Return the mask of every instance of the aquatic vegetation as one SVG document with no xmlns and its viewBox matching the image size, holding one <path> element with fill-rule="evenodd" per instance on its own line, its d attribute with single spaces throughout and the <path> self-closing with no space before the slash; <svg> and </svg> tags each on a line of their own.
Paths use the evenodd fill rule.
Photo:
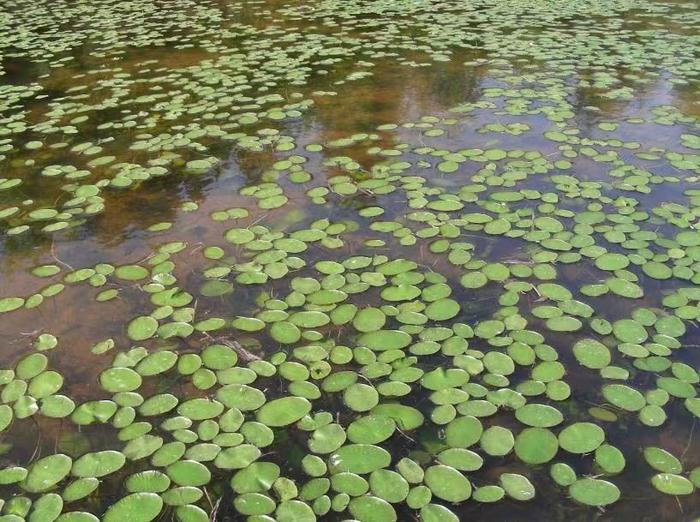
<svg viewBox="0 0 700 522">
<path fill-rule="evenodd" d="M 173 0 L 157 3 L 103 0 L 91 3 L 11 1 L 0 10 L 0 267 L 0 337 L 3 341 L 0 375 L 0 514 L 11 521 L 200 521 L 244 517 L 252 521 L 351 518 L 364 522 L 402 520 L 446 521 L 476 518 L 590 519 L 600 509 L 621 520 L 656 510 L 660 521 L 699 514 L 700 463 L 693 434 L 700 411 L 697 329 L 700 312 L 700 165 L 697 103 L 700 12 L 692 2 L 610 0 L 605 2 L 388 1 L 288 3 Z"/>
</svg>

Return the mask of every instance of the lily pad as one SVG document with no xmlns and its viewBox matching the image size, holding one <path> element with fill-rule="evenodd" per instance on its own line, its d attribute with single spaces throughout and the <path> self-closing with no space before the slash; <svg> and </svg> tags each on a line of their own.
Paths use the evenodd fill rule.
<svg viewBox="0 0 700 522">
<path fill-rule="evenodd" d="M 443 465 L 431 466 L 425 470 L 425 483 L 431 490 L 433 494 L 440 499 L 455 503 L 465 501 L 471 496 L 472 488 L 471 484 L 468 479 L 457 470 L 449 466 Z"/>
<path fill-rule="evenodd" d="M 108 508 L 103 517 L 103 522 L 115 522 L 127 520 L 135 522 L 149 522 L 155 519 L 161 512 L 163 505 L 163 501 L 160 496 L 154 493 L 145 493 L 141 492 L 128 495 L 124 497 Z"/>
<path fill-rule="evenodd" d="M 311 410 L 311 404 L 307 399 L 300 397 L 285 397 L 268 402 L 260 408 L 257 413 L 257 418 L 259 422 L 271 427 L 280 427 L 288 425 L 298 421 Z"/>
<path fill-rule="evenodd" d="M 559 445 L 557 438 L 551 431 L 541 428 L 527 428 L 518 434 L 515 440 L 515 452 L 519 459 L 528 464 L 542 464 L 550 461 L 554 458 L 558 451 Z"/>
<path fill-rule="evenodd" d="M 569 452 L 578 454 L 589 453 L 595 450 L 605 440 L 605 432 L 598 426 L 588 422 L 579 422 L 570 425 L 563 429 L 559 434 L 559 443 L 562 448 Z"/>
<path fill-rule="evenodd" d="M 360 474 L 367 474 L 380 469 L 387 467 L 391 460 L 390 454 L 384 449 L 377 446 L 366 444 L 350 444 L 342 447 L 330 456 L 330 460 L 332 467 L 338 471 L 342 471 Z"/>
<path fill-rule="evenodd" d="M 638 391 L 625 385 L 619 384 L 611 384 L 603 387 L 602 391 L 605 398 L 611 403 L 619 408 L 629 411 L 639 411 L 646 405 L 646 401 L 643 395 Z"/>
<path fill-rule="evenodd" d="M 500 475 L 500 485 L 505 490 L 506 494 L 515 500 L 522 501 L 528 501 L 535 497 L 535 489 L 531 482 L 523 475 L 512 473 L 504 473 Z"/>
<path fill-rule="evenodd" d="M 600 342 L 593 339 L 583 339 L 576 342 L 573 347 L 573 351 L 576 358 L 581 365 L 593 369 L 601 369 L 609 365 L 611 361 L 611 355 L 609 349 Z"/>
<path fill-rule="evenodd" d="M 123 467 L 126 461 L 126 457 L 120 452 L 111 450 L 103 451 L 85 454 L 75 461 L 72 468 L 71 473 L 78 477 L 92 477 L 99 478 L 115 472 Z"/>
<path fill-rule="evenodd" d="M 616 502 L 620 497 L 620 492 L 618 488 L 610 482 L 604 480 L 591 478 L 585 478 L 575 481 L 569 488 L 569 493 L 576 501 L 589 506 L 605 506 Z"/>
<path fill-rule="evenodd" d="M 40 459 L 35 462 L 29 467 L 29 471 L 25 479 L 21 485 L 24 490 L 31 493 L 38 493 L 48 491 L 65 478 L 71 470 L 72 464 L 72 460 L 68 455 L 58 453 L 56 454 L 47 456 Z"/>
<path fill-rule="evenodd" d="M 660 473 L 653 476 L 651 480 L 652 485 L 658 490 L 663 493 L 671 495 L 687 495 L 692 494 L 695 488 L 692 482 L 686 478 L 680 475 L 669 473 Z"/>
<path fill-rule="evenodd" d="M 669 452 L 661 448 L 653 447 L 644 448 L 643 456 L 648 464 L 655 469 L 664 473 L 673 474 L 679 474 L 682 470 L 681 462 L 673 455 Z"/>
<path fill-rule="evenodd" d="M 130 339 L 134 341 L 142 341 L 151 338 L 156 332 L 158 328 L 158 321 L 149 316 L 141 316 L 131 321 L 127 328 L 127 334 Z"/>
</svg>

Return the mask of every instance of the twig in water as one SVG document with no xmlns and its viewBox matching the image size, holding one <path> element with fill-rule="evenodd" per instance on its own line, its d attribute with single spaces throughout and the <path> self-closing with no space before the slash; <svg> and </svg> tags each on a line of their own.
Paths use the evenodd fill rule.
<svg viewBox="0 0 700 522">
<path fill-rule="evenodd" d="M 215 522 L 218 512 L 221 501 L 221 498 L 218 498 L 211 511 L 210 516 L 209 518 L 210 522 Z"/>
<path fill-rule="evenodd" d="M 693 421 L 691 428 L 688 442 L 682 454 L 681 455 L 681 460 L 683 460 L 686 454 L 690 447 L 691 447 L 697 418 L 694 418 Z"/>
<path fill-rule="evenodd" d="M 63 261 L 59 258 L 57 256 L 55 252 L 55 243 L 53 239 L 51 243 L 51 248 L 50 250 L 52 258 L 58 263 L 66 267 L 72 271 L 75 269 L 69 264 Z"/>
</svg>

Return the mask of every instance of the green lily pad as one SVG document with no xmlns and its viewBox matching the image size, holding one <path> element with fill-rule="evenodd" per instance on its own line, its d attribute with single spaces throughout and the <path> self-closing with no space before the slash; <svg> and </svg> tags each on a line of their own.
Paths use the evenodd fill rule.
<svg viewBox="0 0 700 522">
<path fill-rule="evenodd" d="M 301 333 L 298 327 L 293 323 L 285 321 L 274 322 L 269 331 L 270 336 L 276 341 L 282 344 L 293 344 L 300 340 L 301 336 Z"/>
<path fill-rule="evenodd" d="M 425 522 L 458 522 L 459 518 L 450 510 L 446 507 L 442 505 L 429 503 L 421 508 L 420 513 L 421 520 Z"/>
<path fill-rule="evenodd" d="M 389 438 L 393 434 L 396 429 L 396 421 L 391 417 L 383 415 L 369 415 L 358 418 L 348 426 L 347 433 L 348 437 L 352 442 L 360 444 L 377 444 Z"/>
<path fill-rule="evenodd" d="M 99 378 L 101 386 L 107 391 L 112 393 L 133 391 L 137 389 L 141 386 L 142 380 L 141 376 L 136 372 L 130 368 L 122 367 L 108 369 L 101 373 Z"/>
<path fill-rule="evenodd" d="M 231 487 L 239 494 L 251 493 L 268 491 L 280 475 L 280 468 L 276 464 L 268 462 L 254 462 L 236 473 L 231 480 Z"/>
<path fill-rule="evenodd" d="M 38 493 L 48 491 L 65 478 L 71 470 L 72 464 L 72 459 L 67 455 L 58 453 L 44 457 L 36 461 L 29 467 L 29 471 L 26 478 L 21 485 L 24 490 L 31 493 Z"/>
<path fill-rule="evenodd" d="M 63 385 L 64 381 L 63 377 L 59 373 L 52 371 L 44 371 L 31 380 L 28 387 L 28 394 L 36 399 L 43 399 L 53 395 L 55 393 L 60 390 Z"/>
<path fill-rule="evenodd" d="M 309 448 L 315 453 L 325 454 L 330 453 L 338 449 L 346 441 L 346 433 L 342 426 L 338 424 L 329 424 L 315 429 L 308 441 Z"/>
<path fill-rule="evenodd" d="M 629 261 L 627 257 L 621 254 L 611 253 L 606 253 L 596 258 L 595 262 L 596 266 L 602 270 L 611 271 L 615 271 L 623 269 L 629 265 Z"/>
<path fill-rule="evenodd" d="M 58 518 L 63 508 L 64 501 L 56 492 L 43 495 L 32 503 L 32 510 L 27 518 L 28 522 L 52 522 Z"/>
<path fill-rule="evenodd" d="M 103 517 L 103 522 L 115 522 L 127 520 L 135 522 L 149 522 L 155 519 L 161 512 L 163 505 L 163 501 L 160 496 L 154 493 L 142 493 L 134 493 L 124 497 L 108 508 Z"/>
<path fill-rule="evenodd" d="M 568 426 L 559 433 L 559 443 L 562 448 L 569 452 L 578 454 L 589 453 L 595 450 L 605 440 L 605 433 L 600 427 L 594 424 L 586 422 L 579 422 Z"/>
<path fill-rule="evenodd" d="M 460 305 L 455 300 L 447 298 L 440 299 L 429 304 L 425 310 L 425 314 L 430 320 L 437 321 L 445 321 L 454 318 L 460 311 Z"/>
<path fill-rule="evenodd" d="M 604 480 L 591 478 L 584 478 L 576 481 L 569 488 L 569 493 L 576 501 L 589 506 L 605 506 L 616 502 L 620 497 L 620 492 L 618 488 L 610 482 Z"/>
<path fill-rule="evenodd" d="M 358 338 L 358 343 L 365 346 L 370 349 L 376 351 L 383 351 L 400 349 L 408 346 L 411 342 L 411 336 L 405 332 L 398 330 L 379 330 L 365 333 Z"/>
<path fill-rule="evenodd" d="M 602 391 L 605 398 L 611 403 L 619 408 L 629 411 L 638 411 L 646 405 L 646 401 L 643 395 L 638 391 L 625 385 L 619 384 L 611 384 L 603 387 Z"/>
<path fill-rule="evenodd" d="M 564 418 L 560 411 L 550 405 L 531 403 L 523 406 L 515 410 L 515 415 L 518 420 L 524 424 L 535 427 L 546 428 L 552 427 L 561 423 Z"/>
<path fill-rule="evenodd" d="M 380 469 L 371 473 L 369 480 L 371 490 L 374 495 L 390 503 L 399 503 L 405 500 L 409 492 L 409 484 L 400 474 L 390 470 Z"/>
<path fill-rule="evenodd" d="M 623 453 L 617 448 L 608 444 L 603 444 L 596 449 L 595 454 L 595 462 L 606 474 L 616 474 L 621 472 L 624 468 L 626 463 Z"/>
<path fill-rule="evenodd" d="M 681 473 L 682 469 L 681 462 L 673 455 L 669 452 L 661 448 L 653 447 L 648 447 L 644 449 L 643 455 L 646 461 L 650 466 L 659 471 L 664 473 L 675 474 Z"/>
<path fill-rule="evenodd" d="M 535 489 L 531 482 L 523 475 L 512 473 L 504 473 L 500 475 L 500 485 L 505 490 L 506 494 L 515 500 L 522 501 L 528 501 L 535 497 Z"/>
<path fill-rule="evenodd" d="M 564 487 L 569 486 L 577 480 L 576 472 L 572 467 L 567 464 L 559 462 L 554 464 L 550 467 L 550 475 L 557 484 Z"/>
<path fill-rule="evenodd" d="M 472 488 L 471 484 L 468 479 L 457 470 L 449 466 L 443 465 L 434 465 L 426 469 L 424 481 L 436 497 L 446 501 L 455 503 L 465 501 L 471 496 Z"/>
<path fill-rule="evenodd" d="M 472 416 L 463 416 L 451 421 L 447 426 L 445 432 L 445 440 L 448 446 L 453 447 L 465 448 L 470 446 L 479 441 L 483 432 L 483 427 L 480 421 L 476 418 Z"/>
<path fill-rule="evenodd" d="M 574 354 L 578 362 L 583 366 L 593 369 L 601 369 L 609 365 L 611 361 L 611 355 L 609 349 L 597 340 L 587 338 L 578 341 L 574 344 L 573 349 Z"/>
<path fill-rule="evenodd" d="M 376 331 L 382 329 L 386 322 L 386 315 L 378 308 L 369 307 L 358 310 L 353 319 L 353 325 L 357 331 L 365 333 Z"/>
<path fill-rule="evenodd" d="M 94 492 L 99 486 L 100 481 L 96 478 L 92 477 L 87 477 L 85 478 L 77 479 L 66 486 L 62 493 L 62 497 L 65 502 L 74 502 L 88 496 Z"/>
<path fill-rule="evenodd" d="M 234 447 L 224 449 L 216 456 L 214 463 L 216 467 L 223 469 L 242 469 L 247 467 L 254 462 L 260 457 L 261 453 L 259 448 L 251 444 L 242 444 Z"/>
<path fill-rule="evenodd" d="M 330 456 L 330 461 L 336 470 L 360 474 L 366 474 L 387 467 L 391 460 L 390 454 L 384 449 L 373 445 L 365 444 L 350 444 L 342 447 Z"/>
<path fill-rule="evenodd" d="M 653 486 L 660 492 L 671 495 L 687 495 L 692 494 L 695 488 L 692 482 L 686 478 L 680 475 L 669 473 L 660 473 L 653 476 L 651 480 Z"/>
<path fill-rule="evenodd" d="M 223 404 L 215 400 L 204 398 L 199 398 L 195 399 L 191 399 L 180 404 L 177 411 L 181 415 L 193 420 L 203 420 L 215 417 L 219 415 L 223 412 L 224 408 Z"/>
<path fill-rule="evenodd" d="M 1 470 L 0 471 L 0 485 L 7 485 L 16 483 L 20 482 L 26 478 L 28 471 L 26 468 L 15 466 L 11 467 L 7 467 Z"/>
<path fill-rule="evenodd" d="M 482 433 L 480 441 L 481 448 L 489 455 L 494 456 L 502 456 L 508 454 L 512 449 L 514 445 L 514 438 L 512 432 L 506 428 L 499 426 L 491 426 Z"/>
<path fill-rule="evenodd" d="M 151 338 L 156 332 L 158 328 L 158 321 L 149 316 L 141 316 L 131 321 L 127 328 L 127 336 L 133 341 L 142 341 Z"/>
<path fill-rule="evenodd" d="M 312 508 L 305 503 L 298 500 L 287 500 L 279 504 L 275 513 L 275 517 L 278 522 L 293 522 L 297 521 L 302 522 L 314 522 L 316 518 Z"/>
<path fill-rule="evenodd" d="M 550 431 L 543 428 L 536 427 L 534 428 L 527 428 L 520 432 L 515 440 L 515 452 L 519 459 L 528 464 L 542 464 L 550 461 L 554 458 L 558 451 L 559 445 L 557 437 Z"/>
<path fill-rule="evenodd" d="M 639 322 L 629 319 L 624 319 L 613 322 L 613 334 L 622 342 L 636 344 L 640 344 L 647 340 L 648 334 L 645 328 Z"/>
<path fill-rule="evenodd" d="M 376 389 L 369 385 L 358 383 L 356 383 L 349 386 L 344 390 L 343 399 L 347 406 L 354 411 L 361 412 L 369 411 L 377 405 L 379 401 L 379 395 Z"/>
<path fill-rule="evenodd" d="M 440 463 L 454 468 L 461 471 L 474 471 L 480 469 L 483 464 L 483 458 L 478 454 L 470 450 L 459 448 L 450 448 L 440 452 L 437 457 Z"/>
<path fill-rule="evenodd" d="M 351 500 L 349 504 L 349 510 L 353 517 L 360 522 L 381 522 L 385 521 L 394 522 L 397 520 L 397 515 L 390 503 L 380 498 L 373 496 L 361 496 Z"/>
<path fill-rule="evenodd" d="M 8 297 L 4 298 L 0 298 L 0 313 L 5 313 L 13 311 L 18 309 L 23 306 L 25 302 L 25 298 L 15 297 Z"/>
<path fill-rule="evenodd" d="M 123 467 L 126 461 L 126 457 L 120 452 L 111 450 L 103 451 L 85 454 L 75 461 L 72 468 L 71 473 L 78 477 L 92 477 L 99 478 L 115 472 Z"/>
<path fill-rule="evenodd" d="M 268 402 L 260 408 L 257 413 L 257 418 L 259 422 L 271 427 L 277 427 L 286 426 L 299 420 L 311 410 L 311 404 L 307 399 L 300 397 L 285 397 Z"/>
<path fill-rule="evenodd" d="M 494 503 L 502 500 L 505 495 L 505 491 L 500 486 L 492 485 L 487 485 L 475 489 L 473 493 L 472 498 L 478 502 L 487 503 Z"/>
<path fill-rule="evenodd" d="M 126 482 L 126 488 L 130 493 L 141 492 L 161 493 L 167 490 L 172 482 L 166 474 L 156 470 L 146 470 L 129 476 Z"/>
<path fill-rule="evenodd" d="M 211 478 L 211 474 L 209 470 L 206 466 L 199 462 L 191 460 L 181 460 L 172 464 L 166 468 L 167 475 L 171 478 L 173 482 L 181 486 L 202 486 L 208 484 Z"/>
</svg>

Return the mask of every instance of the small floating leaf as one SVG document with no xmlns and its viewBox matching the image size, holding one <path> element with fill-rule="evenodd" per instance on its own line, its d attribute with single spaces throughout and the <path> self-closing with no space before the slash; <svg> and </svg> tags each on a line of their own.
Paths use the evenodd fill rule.
<svg viewBox="0 0 700 522">
<path fill-rule="evenodd" d="M 308 400 L 301 397 L 286 397 L 267 402 L 257 413 L 257 418 L 259 422 L 271 427 L 279 427 L 291 424 L 299 420 L 311 410 L 311 404 Z"/>
<path fill-rule="evenodd" d="M 620 492 L 618 488 L 610 482 L 604 480 L 589 478 L 586 478 L 575 481 L 569 488 L 569 494 L 577 501 L 583 504 L 591 506 L 605 506 L 616 502 L 620 497 Z"/>
<path fill-rule="evenodd" d="M 28 475 L 21 485 L 23 489 L 31 493 L 39 493 L 49 490 L 66 477 L 70 471 L 72 466 L 72 459 L 68 456 L 60 453 L 41 458 L 33 463 L 29 468 Z"/>
<path fill-rule="evenodd" d="M 118 522 L 127 520 L 135 522 L 149 522 L 155 519 L 161 511 L 163 504 L 161 497 L 153 493 L 145 493 L 141 492 L 128 495 L 119 500 L 106 510 L 103 520 L 105 522 Z"/>
<path fill-rule="evenodd" d="M 130 339 L 134 341 L 142 341 L 151 338 L 156 332 L 158 328 L 158 321 L 149 316 L 141 316 L 131 321 L 127 328 L 127 334 Z"/>
<path fill-rule="evenodd" d="M 457 470 L 449 466 L 441 465 L 434 465 L 425 470 L 425 483 L 436 497 L 451 502 L 461 502 L 467 499 L 471 496 L 472 487 L 468 479 Z"/>
<path fill-rule="evenodd" d="M 604 441 L 605 435 L 603 430 L 598 426 L 594 424 L 586 422 L 579 422 L 568 426 L 559 433 L 559 443 L 562 448 L 571 453 L 581 454 L 592 452 Z"/>
<path fill-rule="evenodd" d="M 658 490 L 663 493 L 671 495 L 687 495 L 692 494 L 694 490 L 694 486 L 692 482 L 686 478 L 680 475 L 669 473 L 660 473 L 653 476 L 651 480 L 653 486 Z"/>
</svg>

